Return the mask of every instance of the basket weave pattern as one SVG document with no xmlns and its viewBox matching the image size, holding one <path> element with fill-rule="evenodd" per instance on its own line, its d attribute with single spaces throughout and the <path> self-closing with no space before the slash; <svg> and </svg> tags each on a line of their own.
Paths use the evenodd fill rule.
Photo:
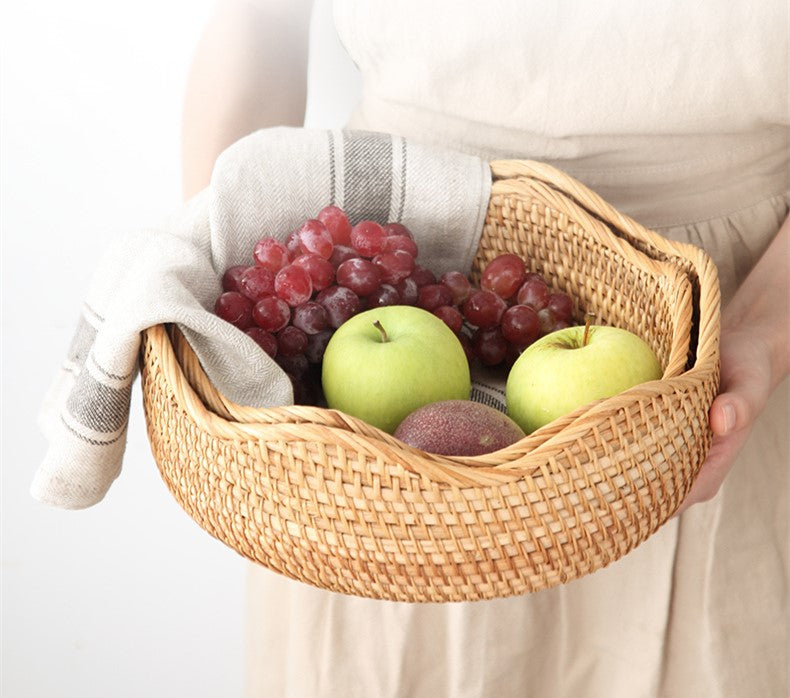
<svg viewBox="0 0 790 698">
<path fill-rule="evenodd" d="M 687 493 L 711 443 L 706 413 L 718 387 L 719 296 L 715 267 L 701 250 L 665 240 L 620 214 L 578 182 L 543 164 L 521 161 L 492 162 L 494 180 L 488 213 L 472 274 L 477 277 L 486 263 L 504 251 L 520 253 L 530 267 L 578 300 L 578 313 L 591 312 L 602 322 L 627 328 L 645 338 L 658 354 L 665 376 L 561 418 L 501 451 L 472 458 L 436 456 L 409 447 L 376 428 L 336 411 L 305 406 L 258 409 L 231 404 L 211 384 L 179 332 L 158 325 L 144 333 L 142 364 L 144 405 L 152 449 L 164 480 L 185 511 L 208 532 L 248 558 L 288 576 L 325 589 L 368 597 L 407 601 L 458 601 L 496 598 L 548 588 L 596 571 L 621 557 L 650 536 L 671 516 Z"/>
</svg>

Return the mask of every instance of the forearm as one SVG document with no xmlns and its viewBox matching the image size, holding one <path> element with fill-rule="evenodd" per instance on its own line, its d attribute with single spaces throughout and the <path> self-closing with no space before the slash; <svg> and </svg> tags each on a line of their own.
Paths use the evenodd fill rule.
<svg viewBox="0 0 790 698">
<path fill-rule="evenodd" d="M 182 121 L 182 186 L 185 199 L 207 186 L 216 157 L 226 148 L 240 138 L 260 128 L 281 125 L 299 125 L 303 124 L 306 96 L 307 56 L 311 2 L 307 0 L 258 0 L 252 3 L 241 0 L 222 0 L 218 4 L 198 44 L 187 82 Z"/>
</svg>

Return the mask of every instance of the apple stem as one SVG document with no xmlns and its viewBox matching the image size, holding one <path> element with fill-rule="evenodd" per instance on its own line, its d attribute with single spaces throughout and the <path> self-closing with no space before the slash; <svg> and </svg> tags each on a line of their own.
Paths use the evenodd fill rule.
<svg viewBox="0 0 790 698">
<path fill-rule="evenodd" d="M 582 340 L 582 347 L 586 346 L 588 342 L 591 319 L 594 318 L 594 314 L 589 312 L 585 316 L 585 327 Z"/>
<path fill-rule="evenodd" d="M 383 344 L 389 341 L 389 338 L 384 328 L 378 319 L 373 322 L 374 327 L 380 332 Z"/>
</svg>

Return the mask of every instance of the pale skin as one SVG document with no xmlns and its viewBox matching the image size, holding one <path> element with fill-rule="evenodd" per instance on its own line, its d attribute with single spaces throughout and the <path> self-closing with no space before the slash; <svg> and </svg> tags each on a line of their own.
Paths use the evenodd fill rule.
<svg viewBox="0 0 790 698">
<path fill-rule="evenodd" d="M 754 424 L 769 398 L 790 369 L 790 284 L 788 270 L 790 255 L 790 216 L 783 224 L 769 247 L 722 312 L 721 327 L 721 371 L 720 390 L 710 409 L 709 418 L 714 437 L 711 449 L 696 480 L 678 512 L 684 511 L 694 504 L 706 501 L 715 496 L 730 471 Z"/>
<path fill-rule="evenodd" d="M 306 99 L 306 77 L 310 0 L 272 0 L 255 4 L 230 1 L 220 2 L 197 48 L 188 81 L 184 108 L 182 150 L 183 193 L 186 199 L 207 186 L 216 157 L 233 142 L 257 129 L 281 125 L 302 126 Z M 714 436 L 711 449 L 696 480 L 678 513 L 714 497 L 732 468 L 761 411 L 790 368 L 790 286 L 788 268 L 790 257 L 790 220 L 789 216 L 760 260 L 721 314 L 721 386 L 708 415 Z"/>
<path fill-rule="evenodd" d="M 215 160 L 224 149 L 240 138 L 258 129 L 276 126 L 301 126 L 304 122 L 307 82 L 307 57 L 310 13 L 313 3 L 309 0 L 269 0 L 265 3 L 224 0 L 217 3 L 196 48 L 187 82 L 182 124 L 182 192 L 187 199 L 207 186 Z"/>
</svg>

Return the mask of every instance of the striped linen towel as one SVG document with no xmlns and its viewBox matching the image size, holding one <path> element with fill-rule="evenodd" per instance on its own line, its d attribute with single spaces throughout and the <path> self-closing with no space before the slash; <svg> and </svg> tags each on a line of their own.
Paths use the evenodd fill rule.
<svg viewBox="0 0 790 698">
<path fill-rule="evenodd" d="M 85 508 L 101 501 L 120 471 L 126 440 L 132 386 L 137 376 L 141 331 L 156 324 L 176 322 L 193 347 L 213 383 L 232 400 L 241 404 L 265 407 L 292 403 L 292 388 L 286 374 L 246 335 L 210 312 L 221 290 L 221 273 L 230 265 L 250 263 L 253 244 L 265 234 L 284 238 L 303 221 L 330 203 L 343 207 L 353 222 L 365 219 L 402 222 L 413 231 L 420 250 L 420 262 L 437 272 L 469 268 L 478 244 L 490 192 L 490 172 L 486 162 L 464 154 L 415 144 L 395 136 L 368 132 L 275 128 L 259 131 L 235 143 L 218 158 L 210 185 L 157 227 L 123 237 L 111 246 L 96 270 L 67 356 L 44 400 L 39 421 L 50 446 L 30 485 L 32 495 L 43 503 L 69 509 Z"/>
</svg>

